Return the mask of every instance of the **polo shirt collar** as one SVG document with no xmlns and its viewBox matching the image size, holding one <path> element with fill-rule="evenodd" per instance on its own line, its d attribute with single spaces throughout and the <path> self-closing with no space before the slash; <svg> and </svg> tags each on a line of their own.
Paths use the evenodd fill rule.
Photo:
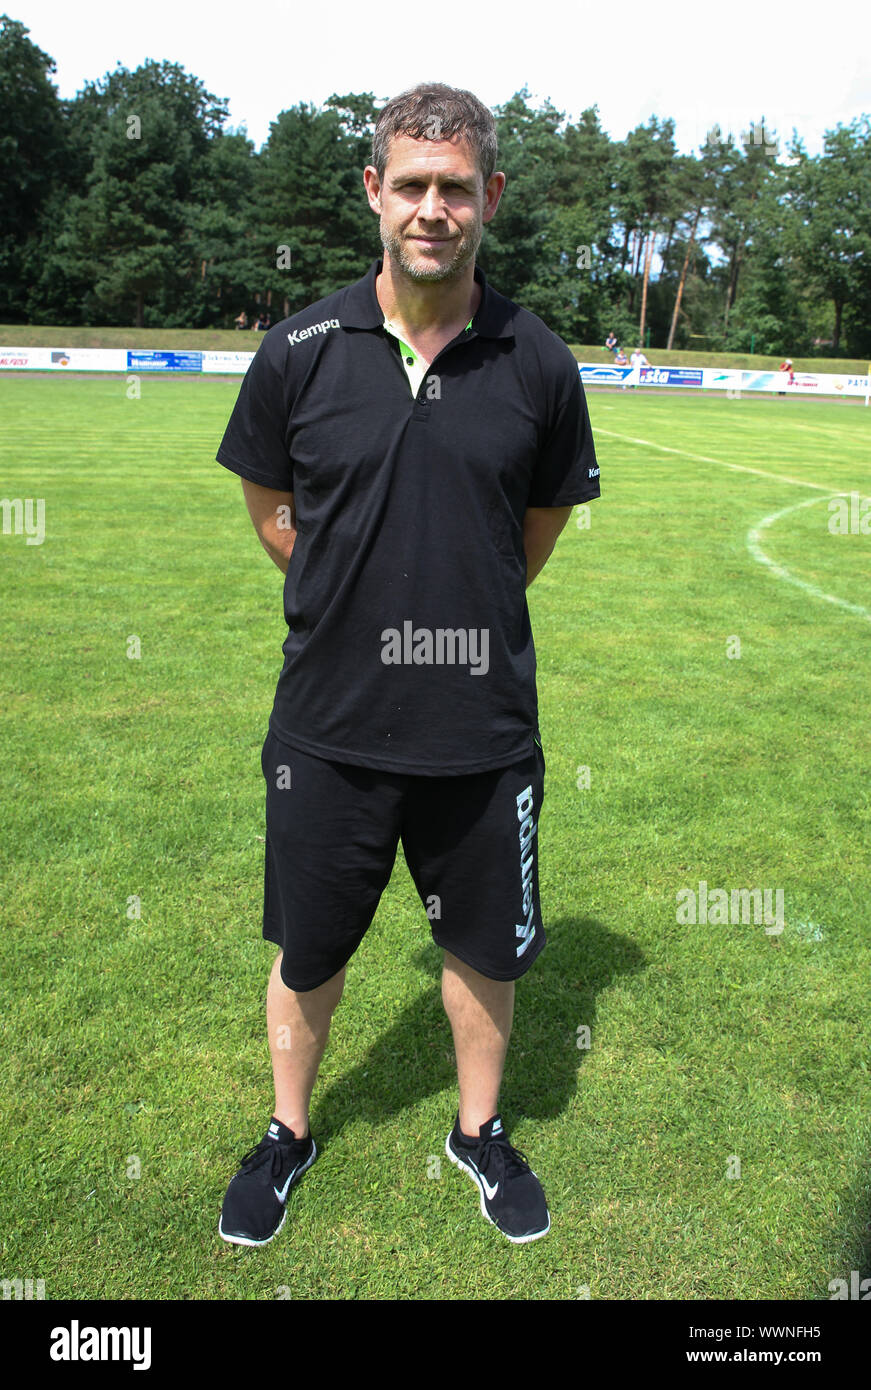
<svg viewBox="0 0 871 1390">
<path fill-rule="evenodd" d="M 376 294 L 375 281 L 383 266 L 383 259 L 373 261 L 366 275 L 346 289 L 345 298 L 340 314 L 341 326 L 364 329 L 381 328 L 384 322 L 384 314 Z M 487 338 L 505 338 L 514 336 L 513 321 L 514 305 L 490 287 L 482 269 L 475 264 L 474 277 L 482 289 L 481 301 L 472 320 L 473 331 L 479 336 Z"/>
</svg>

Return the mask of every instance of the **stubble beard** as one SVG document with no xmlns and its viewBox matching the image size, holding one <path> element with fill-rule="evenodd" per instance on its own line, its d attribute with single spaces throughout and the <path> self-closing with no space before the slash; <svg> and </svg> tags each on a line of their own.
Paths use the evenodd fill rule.
<svg viewBox="0 0 871 1390">
<path fill-rule="evenodd" d="M 415 283 L 437 283 L 458 279 L 475 256 L 483 236 L 483 224 L 479 223 L 475 228 L 462 235 L 455 244 L 453 258 L 446 264 L 422 264 L 413 258 L 414 254 L 409 248 L 409 244 L 399 233 L 386 230 L 382 218 L 380 232 L 382 244 L 392 263 Z"/>
</svg>

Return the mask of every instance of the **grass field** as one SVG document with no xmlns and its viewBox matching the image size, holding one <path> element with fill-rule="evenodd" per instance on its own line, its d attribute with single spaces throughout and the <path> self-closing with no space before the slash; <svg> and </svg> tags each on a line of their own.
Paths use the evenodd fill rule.
<svg viewBox="0 0 871 1390">
<path fill-rule="evenodd" d="M 352 964 L 313 1102 L 312 1125 L 321 1157 L 294 1194 L 282 1234 L 261 1252 L 226 1246 L 216 1234 L 222 1197 L 242 1153 L 262 1136 L 272 1103 L 263 1003 L 274 948 L 261 940 L 263 791 L 259 757 L 282 655 L 281 575 L 258 545 L 236 479 L 213 460 L 239 380 L 145 378 L 140 400 L 127 400 L 124 379 L 1 378 L 3 421 L 0 497 L 45 499 L 45 542 L 0 536 L 3 597 L 0 831 L 2 850 L 2 1278 L 44 1278 L 46 1299 L 578 1299 L 829 1299 L 828 1281 L 870 1271 L 868 687 L 871 680 L 871 535 L 831 533 L 830 496 L 871 493 L 871 412 L 858 403 L 594 393 L 589 402 L 602 470 L 602 498 L 570 523 L 529 597 L 537 645 L 547 793 L 539 832 L 547 949 L 520 986 L 501 1106 L 512 1136 L 543 1180 L 554 1224 L 547 1239 L 514 1248 L 480 1217 L 476 1190 L 443 1156 L 457 1101 L 451 1043 L 438 989 L 440 958 L 401 855 L 373 926 Z M 782 890 L 784 926 L 678 922 L 678 893 L 714 888 Z"/>
</svg>

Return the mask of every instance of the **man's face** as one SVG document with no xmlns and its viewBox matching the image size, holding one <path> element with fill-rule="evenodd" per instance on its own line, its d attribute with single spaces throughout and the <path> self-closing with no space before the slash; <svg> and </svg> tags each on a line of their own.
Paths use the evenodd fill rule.
<svg viewBox="0 0 871 1390">
<path fill-rule="evenodd" d="M 465 139 L 437 140 L 399 136 L 393 138 L 382 185 L 373 166 L 367 166 L 364 178 L 371 208 L 380 215 L 381 241 L 392 262 L 413 280 L 426 284 L 457 278 L 475 256 L 482 237 L 483 226 L 494 216 L 505 182 L 504 174 L 495 173 L 484 188 L 474 151 Z"/>
</svg>

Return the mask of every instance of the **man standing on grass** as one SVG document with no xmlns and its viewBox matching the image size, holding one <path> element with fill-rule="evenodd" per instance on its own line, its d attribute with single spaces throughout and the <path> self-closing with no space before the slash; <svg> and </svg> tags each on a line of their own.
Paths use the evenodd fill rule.
<svg viewBox="0 0 871 1390">
<path fill-rule="evenodd" d="M 650 365 L 640 346 L 630 355 L 630 361 L 633 371 L 627 383 L 634 388 L 641 385 L 641 369 Z"/>
<path fill-rule="evenodd" d="M 515 984 L 546 945 L 539 907 L 537 835 L 545 766 L 538 724 L 534 650 L 525 590 L 543 567 L 574 506 L 599 495 L 598 469 L 578 367 L 568 348 L 538 318 L 495 292 L 474 262 L 484 227 L 494 216 L 506 181 L 496 166 L 496 132 L 491 113 L 469 92 L 426 83 L 390 101 L 379 115 L 364 183 L 385 251 L 365 276 L 270 329 L 250 367 L 216 457 L 239 476 L 259 540 L 282 571 L 288 636 L 261 762 L 267 788 L 263 937 L 279 946 L 267 993 L 267 1022 L 275 1089 L 274 1113 L 263 1140 L 245 1155 L 225 1197 L 218 1231 L 230 1243 L 257 1246 L 271 1240 L 284 1222 L 288 1192 L 317 1158 L 308 1107 L 349 961 L 360 944 L 390 878 L 399 841 L 443 957 L 442 996 L 455 1044 L 460 1105 L 445 1151 L 479 1186 L 482 1213 L 513 1243 L 543 1237 L 551 1224 L 541 1182 L 504 1132 L 497 1103 L 513 1015 Z"/>
</svg>

